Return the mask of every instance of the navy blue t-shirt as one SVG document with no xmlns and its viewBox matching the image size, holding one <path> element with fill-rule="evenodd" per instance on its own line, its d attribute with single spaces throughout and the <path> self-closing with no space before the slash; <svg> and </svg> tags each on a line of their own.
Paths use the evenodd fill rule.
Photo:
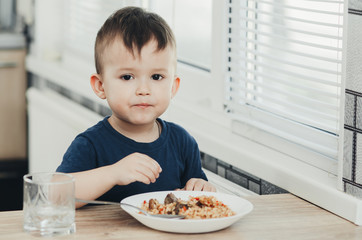
<svg viewBox="0 0 362 240">
<path fill-rule="evenodd" d="M 155 183 L 146 184 L 139 182 L 134 182 L 128 185 L 122 186 L 115 186 L 109 191 L 98 199 L 113 201 L 119 201 L 126 197 L 136 194 L 154 191 L 173 190 L 177 188 L 183 188 L 190 178 L 200 178 L 207 180 L 206 176 L 201 168 L 200 153 L 195 139 L 184 129 L 176 124 L 159 119 L 157 119 L 163 128 L 159 138 L 153 142 L 149 143 L 140 143 L 126 137 L 115 130 L 108 122 L 108 116 L 95 125 L 77 136 L 71 144 L 64 156 L 61 164 L 57 169 L 58 172 L 62 172 L 69 173 L 89 170 L 115 163 L 132 153 L 137 152 L 145 154 L 157 161 L 163 170 Z"/>
</svg>

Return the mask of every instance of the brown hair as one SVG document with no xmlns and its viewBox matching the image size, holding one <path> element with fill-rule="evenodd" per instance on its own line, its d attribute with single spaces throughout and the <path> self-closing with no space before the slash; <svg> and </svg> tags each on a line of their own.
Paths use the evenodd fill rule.
<svg viewBox="0 0 362 240">
<path fill-rule="evenodd" d="M 108 18 L 98 32 L 95 44 L 95 64 L 97 73 L 101 75 L 102 69 L 102 55 L 106 47 L 109 46 L 118 36 L 120 38 L 127 49 L 134 54 L 134 49 L 136 49 L 138 54 L 141 52 L 142 47 L 154 38 L 158 42 L 157 50 L 163 50 L 169 45 L 176 49 L 176 44 L 174 36 L 171 29 L 165 21 L 158 14 L 147 12 L 140 8 L 136 7 L 126 7 L 117 11 Z"/>
</svg>

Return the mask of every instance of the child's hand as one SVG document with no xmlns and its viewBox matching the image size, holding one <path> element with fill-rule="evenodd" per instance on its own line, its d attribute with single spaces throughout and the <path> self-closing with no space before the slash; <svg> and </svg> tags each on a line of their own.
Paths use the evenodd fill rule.
<svg viewBox="0 0 362 240">
<path fill-rule="evenodd" d="M 192 179 L 188 180 L 185 186 L 182 190 L 191 191 L 205 191 L 216 192 L 216 188 L 210 183 L 209 182 L 199 178 L 190 178 Z"/>
<path fill-rule="evenodd" d="M 144 154 L 138 153 L 134 153 L 127 156 L 111 166 L 112 171 L 111 172 L 113 178 L 117 185 L 127 185 L 133 182 L 137 181 L 142 182 L 146 184 L 154 183 L 159 176 L 159 175 L 162 170 L 159 164 L 155 160 Z"/>
</svg>

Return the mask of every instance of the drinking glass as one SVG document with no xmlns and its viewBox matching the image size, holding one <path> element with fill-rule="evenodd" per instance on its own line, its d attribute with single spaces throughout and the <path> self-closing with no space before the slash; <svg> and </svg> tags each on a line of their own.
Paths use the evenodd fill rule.
<svg viewBox="0 0 362 240">
<path fill-rule="evenodd" d="M 74 233 L 76 231 L 75 222 L 75 210 L 74 179 L 70 174 L 60 173 L 34 173 L 32 174 L 28 174 L 23 177 L 24 181 L 24 195 L 23 202 L 24 224 L 23 226 L 25 231 L 36 235 L 49 236 L 62 235 Z"/>
</svg>

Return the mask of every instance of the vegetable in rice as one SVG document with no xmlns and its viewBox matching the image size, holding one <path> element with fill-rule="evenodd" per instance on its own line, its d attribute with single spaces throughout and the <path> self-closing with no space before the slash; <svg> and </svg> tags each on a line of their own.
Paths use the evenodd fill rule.
<svg viewBox="0 0 362 240">
<path fill-rule="evenodd" d="M 204 195 L 195 197 L 191 196 L 190 195 L 188 201 L 176 198 L 174 194 L 170 193 L 166 197 L 163 204 L 158 202 L 157 199 L 150 199 L 148 202 L 145 200 L 142 205 L 142 209 L 152 214 L 161 214 L 186 215 L 185 219 L 204 219 L 219 218 L 231 216 L 236 214 L 226 205 L 217 199 L 213 196 L 208 196 Z"/>
</svg>

